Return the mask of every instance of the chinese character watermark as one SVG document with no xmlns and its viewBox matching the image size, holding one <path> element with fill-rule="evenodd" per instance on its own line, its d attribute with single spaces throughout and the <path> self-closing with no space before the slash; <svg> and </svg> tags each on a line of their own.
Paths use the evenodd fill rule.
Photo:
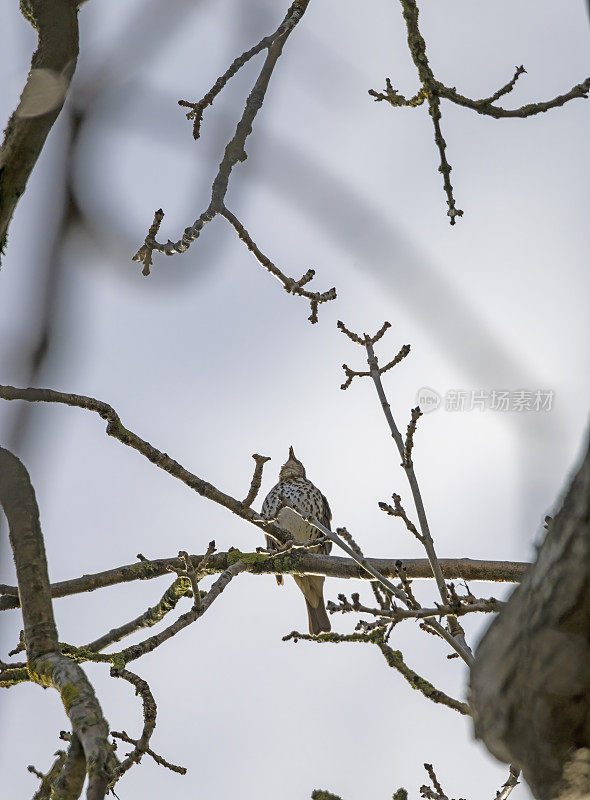
<svg viewBox="0 0 590 800">
<path fill-rule="evenodd" d="M 441 407 L 450 412 L 479 411 L 514 412 L 518 413 L 529 412 L 550 412 L 553 408 L 555 392 L 549 389 L 526 389 L 504 390 L 497 389 L 483 390 L 450 389 L 444 395 L 429 387 L 422 387 L 417 394 L 417 402 L 422 412 L 428 413 Z"/>
</svg>

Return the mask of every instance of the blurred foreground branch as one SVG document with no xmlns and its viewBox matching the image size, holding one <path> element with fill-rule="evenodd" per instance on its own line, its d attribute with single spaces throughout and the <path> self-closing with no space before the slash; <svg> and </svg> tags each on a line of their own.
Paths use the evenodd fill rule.
<svg viewBox="0 0 590 800">
<path fill-rule="evenodd" d="M 47 137 L 63 106 L 76 66 L 78 54 L 77 0 L 27 0 L 23 5 L 24 13 L 38 31 L 39 40 L 38 47 L 32 58 L 30 71 L 18 105 L 8 122 L 0 152 L 0 259 L 5 250 L 8 228 L 18 202 L 25 190 L 27 182 L 41 152 Z"/>
<path fill-rule="evenodd" d="M 572 482 L 560 509 L 553 519 L 536 561 L 499 616 L 494 620 L 477 649 L 475 665 L 471 674 L 471 701 L 475 711 L 476 733 L 498 759 L 518 762 L 535 796 L 541 800 L 559 797 L 577 800 L 590 794 L 590 577 L 590 451 L 589 447 L 583 462 Z"/>
</svg>

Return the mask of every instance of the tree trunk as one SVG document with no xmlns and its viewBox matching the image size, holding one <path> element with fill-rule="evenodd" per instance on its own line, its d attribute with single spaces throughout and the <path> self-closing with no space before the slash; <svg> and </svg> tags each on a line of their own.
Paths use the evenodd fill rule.
<svg viewBox="0 0 590 800">
<path fill-rule="evenodd" d="M 535 796 L 540 800 L 562 797 L 571 800 L 590 797 L 590 629 L 590 456 L 589 449 L 540 549 L 536 563 L 532 566 L 504 609 L 490 627 L 479 645 L 471 675 L 471 703 L 475 713 L 475 733 L 497 758 L 519 765 Z"/>
</svg>

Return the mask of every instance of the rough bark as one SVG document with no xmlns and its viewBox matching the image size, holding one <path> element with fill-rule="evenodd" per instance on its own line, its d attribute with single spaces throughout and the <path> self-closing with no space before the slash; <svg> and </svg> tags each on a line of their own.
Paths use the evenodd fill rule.
<svg viewBox="0 0 590 800">
<path fill-rule="evenodd" d="M 538 800 L 567 796 L 571 800 L 590 797 L 590 772 L 588 754 L 590 742 L 590 454 L 589 449 L 540 549 L 537 560 L 498 617 L 494 620 L 479 646 L 471 676 L 471 703 L 475 713 L 475 731 L 494 755 L 507 762 L 517 762 Z"/>
<path fill-rule="evenodd" d="M 72 734 L 82 745 L 88 777 L 87 800 L 103 800 L 116 762 L 108 736 L 109 729 L 91 684 L 81 667 L 60 652 L 57 631 L 53 614 L 47 563 L 36 498 L 27 470 L 17 457 L 0 446 L 0 502 L 8 519 L 10 541 L 16 568 L 23 619 L 27 656 L 27 667 L 30 679 L 44 687 L 53 687 L 59 691 L 67 714 L 72 724 Z M 75 752 L 71 751 L 66 762 L 65 785 L 71 793 L 74 787 L 82 788 L 80 781 L 72 777 L 74 772 L 79 775 L 79 760 Z"/>
</svg>

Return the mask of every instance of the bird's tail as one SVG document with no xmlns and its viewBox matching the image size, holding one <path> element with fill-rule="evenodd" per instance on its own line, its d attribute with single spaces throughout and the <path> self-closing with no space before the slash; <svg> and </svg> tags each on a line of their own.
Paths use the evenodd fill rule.
<svg viewBox="0 0 590 800">
<path fill-rule="evenodd" d="M 323 632 L 328 632 L 331 630 L 331 626 L 324 603 L 322 601 L 317 607 L 313 607 L 306 598 L 307 613 L 308 611 L 309 630 L 310 634 L 317 635 Z"/>
<path fill-rule="evenodd" d="M 331 628 L 330 622 L 325 607 L 323 593 L 323 587 L 325 579 L 323 576 L 302 576 L 294 575 L 294 580 L 302 592 L 305 598 L 308 613 L 309 627 L 310 634 L 315 635 L 324 632 L 329 632 Z"/>
</svg>

